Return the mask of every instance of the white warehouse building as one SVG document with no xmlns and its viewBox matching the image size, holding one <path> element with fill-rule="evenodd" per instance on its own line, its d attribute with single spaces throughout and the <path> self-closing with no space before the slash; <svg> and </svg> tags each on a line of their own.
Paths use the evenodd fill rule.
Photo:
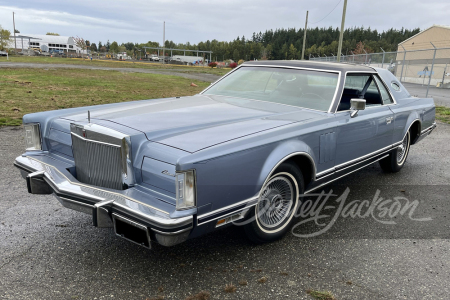
<svg viewBox="0 0 450 300">
<path fill-rule="evenodd" d="M 75 45 L 74 37 L 62 36 L 47 35 L 29 34 L 16 34 L 16 48 L 19 50 L 23 50 L 31 48 L 40 48 L 43 52 L 48 52 L 52 50 L 62 50 L 66 53 L 82 53 L 82 49 Z M 11 48 L 14 48 L 15 43 L 14 40 L 14 36 L 11 36 Z"/>
</svg>

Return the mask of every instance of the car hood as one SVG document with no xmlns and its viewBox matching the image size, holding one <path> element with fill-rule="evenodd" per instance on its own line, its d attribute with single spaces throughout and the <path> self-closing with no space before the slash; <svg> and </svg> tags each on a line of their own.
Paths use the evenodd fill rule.
<svg viewBox="0 0 450 300">
<path fill-rule="evenodd" d="M 173 98 L 139 101 L 104 107 L 93 107 L 91 111 L 91 123 L 110 123 L 112 127 L 124 126 L 144 133 L 148 140 L 166 145 L 192 153 L 222 143 L 297 122 L 305 122 L 325 117 L 323 113 L 285 105 L 247 99 L 218 96 L 195 95 L 190 97 Z M 64 119 L 76 122 L 86 122 L 87 114 L 83 113 L 63 117 Z"/>
</svg>

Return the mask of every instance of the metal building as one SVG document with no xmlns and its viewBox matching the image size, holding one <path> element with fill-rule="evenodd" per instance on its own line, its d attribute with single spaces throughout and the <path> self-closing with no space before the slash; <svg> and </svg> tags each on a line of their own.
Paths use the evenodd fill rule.
<svg viewBox="0 0 450 300">
<path fill-rule="evenodd" d="M 411 50 L 419 50 L 429 48 L 433 48 L 432 45 L 433 43 L 436 48 L 450 48 L 450 26 L 440 25 L 434 25 L 430 27 L 407 39 L 399 44 L 398 51 Z"/>
<path fill-rule="evenodd" d="M 403 69 L 403 81 L 412 83 L 423 84 L 427 81 L 425 77 L 429 78 L 431 73 L 431 79 L 430 83 L 437 86 L 440 81 L 442 84 L 450 71 L 450 26 L 438 25 L 434 25 L 400 43 L 399 42 L 397 55 L 396 59 L 398 63 L 397 68 Z"/>
<path fill-rule="evenodd" d="M 64 36 L 45 35 L 31 34 L 17 34 L 16 39 L 17 49 L 20 50 L 32 48 L 39 48 L 43 51 L 47 52 L 51 50 L 62 50 L 66 53 L 80 53 L 81 49 L 75 45 L 75 41 L 72 37 Z M 14 36 L 11 36 L 10 48 L 14 48 Z"/>
</svg>

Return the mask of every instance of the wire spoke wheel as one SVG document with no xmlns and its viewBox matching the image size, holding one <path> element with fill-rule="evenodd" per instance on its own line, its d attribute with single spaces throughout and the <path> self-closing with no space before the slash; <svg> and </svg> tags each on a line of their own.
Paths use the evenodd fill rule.
<svg viewBox="0 0 450 300">
<path fill-rule="evenodd" d="M 265 185 L 259 201 L 256 208 L 256 213 L 258 220 L 263 227 L 270 228 L 276 227 L 283 223 L 290 215 L 292 207 L 294 203 L 294 189 L 292 183 L 286 178 L 282 176 L 278 176 L 273 178 Z"/>
</svg>

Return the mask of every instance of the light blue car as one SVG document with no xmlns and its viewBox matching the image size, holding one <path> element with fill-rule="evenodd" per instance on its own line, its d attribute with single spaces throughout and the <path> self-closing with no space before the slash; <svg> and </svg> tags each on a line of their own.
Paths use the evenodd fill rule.
<svg viewBox="0 0 450 300">
<path fill-rule="evenodd" d="M 27 151 L 14 161 L 26 180 L 28 191 L 34 194 L 54 194 L 63 206 L 92 215 L 94 227 L 113 227 L 117 235 L 150 249 L 152 242 L 170 246 L 221 228 L 245 221 L 243 228 L 253 242 L 268 242 L 281 238 L 291 226 L 302 195 L 320 189 L 327 184 L 377 161 L 385 172 L 398 172 L 405 164 L 411 145 L 416 144 L 436 128 L 434 100 L 412 97 L 400 82 L 387 70 L 355 65 L 298 61 L 261 61 L 245 63 L 226 75 L 196 96 L 137 101 L 28 114 L 23 118 Z"/>
</svg>

